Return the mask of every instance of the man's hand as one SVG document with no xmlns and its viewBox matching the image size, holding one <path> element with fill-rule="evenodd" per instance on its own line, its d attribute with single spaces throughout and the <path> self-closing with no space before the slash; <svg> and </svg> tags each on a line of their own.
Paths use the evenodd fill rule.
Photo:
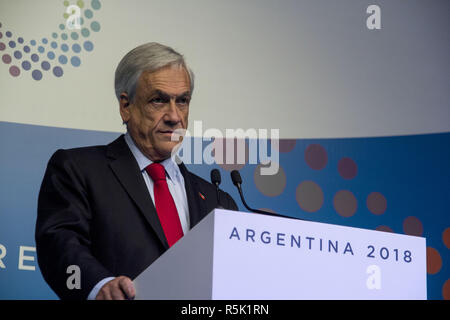
<svg viewBox="0 0 450 320">
<path fill-rule="evenodd" d="M 117 300 L 134 299 L 135 295 L 135 291 L 132 280 L 125 276 L 120 276 L 106 283 L 100 290 L 96 297 L 96 300 Z"/>
</svg>

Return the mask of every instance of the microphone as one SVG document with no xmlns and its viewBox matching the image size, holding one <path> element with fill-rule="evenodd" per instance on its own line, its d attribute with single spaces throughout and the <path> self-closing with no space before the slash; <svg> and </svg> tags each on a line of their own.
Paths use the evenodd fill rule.
<svg viewBox="0 0 450 320">
<path fill-rule="evenodd" d="M 258 213 L 266 215 L 275 216 L 280 217 L 281 215 L 276 214 L 266 211 L 250 208 L 247 204 L 243 195 L 242 189 L 241 187 L 242 183 L 242 179 L 238 170 L 233 170 L 230 175 L 233 183 L 237 188 L 239 192 L 241 200 L 247 210 L 251 211 L 255 213 Z"/>
<path fill-rule="evenodd" d="M 219 186 L 221 182 L 221 175 L 219 170 L 217 169 L 212 169 L 210 173 L 211 183 L 216 186 L 216 190 L 217 208 L 221 209 L 223 208 L 220 204 L 220 197 L 219 190 Z"/>
</svg>

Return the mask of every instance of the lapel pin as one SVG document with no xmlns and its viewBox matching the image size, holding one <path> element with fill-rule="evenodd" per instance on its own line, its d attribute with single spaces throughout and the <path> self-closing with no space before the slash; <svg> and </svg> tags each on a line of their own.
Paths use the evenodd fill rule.
<svg viewBox="0 0 450 320">
<path fill-rule="evenodd" d="M 206 200 L 205 196 L 200 192 L 199 191 L 199 196 L 204 200 Z"/>
</svg>

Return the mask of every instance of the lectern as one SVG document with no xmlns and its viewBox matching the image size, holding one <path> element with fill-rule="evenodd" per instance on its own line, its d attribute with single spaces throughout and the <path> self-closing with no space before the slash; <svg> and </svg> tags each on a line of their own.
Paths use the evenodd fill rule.
<svg viewBox="0 0 450 320">
<path fill-rule="evenodd" d="M 215 209 L 173 246 L 137 277 L 134 281 L 137 299 L 218 299 L 222 300 L 291 299 L 426 299 L 426 238 L 335 225 L 219 209 Z"/>
</svg>

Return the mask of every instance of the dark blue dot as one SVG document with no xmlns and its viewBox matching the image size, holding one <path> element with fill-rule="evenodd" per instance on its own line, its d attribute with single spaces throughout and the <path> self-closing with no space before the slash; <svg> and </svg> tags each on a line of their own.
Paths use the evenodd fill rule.
<svg viewBox="0 0 450 320">
<path fill-rule="evenodd" d="M 24 46 L 23 50 L 25 51 L 23 52 L 29 53 L 30 51 L 30 47 L 28 46 Z"/>
<path fill-rule="evenodd" d="M 22 57 L 22 53 L 21 52 L 17 50 L 17 51 L 14 52 L 14 57 L 17 59 L 21 59 Z"/>
<path fill-rule="evenodd" d="M 32 75 L 33 79 L 38 81 L 42 79 L 42 72 L 38 70 L 33 70 Z"/>
<path fill-rule="evenodd" d="M 18 41 L 21 45 L 24 41 L 22 37 L 19 37 L 18 40 Z"/>
<path fill-rule="evenodd" d="M 39 45 L 38 50 L 41 54 L 42 53 L 45 51 L 44 47 L 40 46 Z"/>
<path fill-rule="evenodd" d="M 67 44 L 63 44 L 62 46 L 61 44 L 61 50 L 65 52 L 67 52 L 69 49 Z"/>
<path fill-rule="evenodd" d="M 31 66 L 30 62 L 28 61 L 23 61 L 22 64 L 22 68 L 25 70 L 30 70 Z"/>
<path fill-rule="evenodd" d="M 81 61 L 77 56 L 73 56 L 71 59 L 71 64 L 75 67 L 76 67 L 80 66 L 81 62 Z"/>
<path fill-rule="evenodd" d="M 49 53 L 48 51 L 47 57 L 52 60 L 56 57 L 55 56 L 54 52 L 50 51 Z"/>
<path fill-rule="evenodd" d="M 31 59 L 34 63 L 35 62 L 39 61 L 39 56 L 37 54 L 33 54 L 31 55 Z"/>
<path fill-rule="evenodd" d="M 75 53 L 79 53 L 81 50 L 81 48 L 79 44 L 73 44 L 72 49 Z"/>
<path fill-rule="evenodd" d="M 93 43 L 90 41 L 85 41 L 83 47 L 84 45 L 85 50 L 88 51 L 92 51 L 93 49 Z"/>
<path fill-rule="evenodd" d="M 5 33 L 7 37 L 11 37 L 12 35 L 13 34 L 9 31 L 8 31 Z"/>
<path fill-rule="evenodd" d="M 51 47 L 54 49 L 58 48 L 57 47 L 57 42 L 53 41 L 51 44 Z"/>
<path fill-rule="evenodd" d="M 66 64 L 67 62 L 67 57 L 64 55 L 60 55 L 58 59 L 61 64 Z"/>
<path fill-rule="evenodd" d="M 46 61 L 43 61 L 41 64 L 42 69 L 46 71 L 50 69 L 50 63 Z"/>
<path fill-rule="evenodd" d="M 33 47 L 34 46 L 36 45 L 36 41 L 35 40 L 31 40 L 30 43 Z"/>
<path fill-rule="evenodd" d="M 53 74 L 57 77 L 61 77 L 63 74 L 63 69 L 61 67 L 57 66 L 53 68 Z"/>
<path fill-rule="evenodd" d="M 16 47 L 16 43 L 13 41 L 9 41 L 9 45 L 11 48 L 15 48 Z"/>
<path fill-rule="evenodd" d="M 43 38 L 42 41 L 43 44 L 47 44 L 48 42 L 47 38 Z"/>
</svg>

